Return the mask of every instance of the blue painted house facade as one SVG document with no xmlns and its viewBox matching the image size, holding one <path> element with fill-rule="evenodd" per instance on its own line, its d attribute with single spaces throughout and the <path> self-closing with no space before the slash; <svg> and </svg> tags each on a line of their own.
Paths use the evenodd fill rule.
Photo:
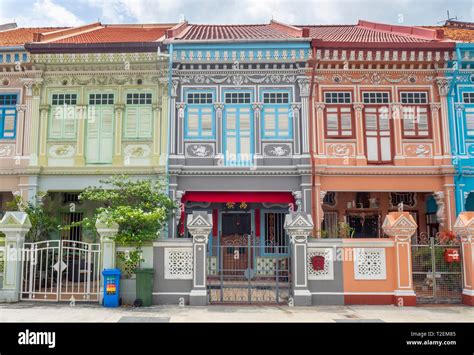
<svg viewBox="0 0 474 355">
<path fill-rule="evenodd" d="M 448 90 L 447 101 L 449 116 L 453 160 L 453 164 L 456 170 L 456 175 L 454 180 L 456 191 L 456 214 L 465 211 L 474 211 L 474 44 L 470 43 L 457 43 L 456 48 L 456 61 L 453 62 L 452 67 L 446 74 L 446 90 Z"/>
</svg>

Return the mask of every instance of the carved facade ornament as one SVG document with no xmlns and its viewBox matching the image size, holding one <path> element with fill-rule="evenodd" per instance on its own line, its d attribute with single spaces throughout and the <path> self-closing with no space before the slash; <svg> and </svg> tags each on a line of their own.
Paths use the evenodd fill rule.
<svg viewBox="0 0 474 355">
<path fill-rule="evenodd" d="M 176 71 L 175 74 L 180 76 L 182 83 L 191 84 L 232 84 L 238 86 L 246 84 L 269 84 L 290 83 L 294 83 L 297 79 L 297 71 L 293 74 L 269 73 L 261 73 L 252 74 L 242 71 L 237 73 L 221 72 L 206 72 L 190 73 L 185 71 L 181 72 Z"/>
<path fill-rule="evenodd" d="M 351 157 L 355 156 L 355 145 L 351 143 L 328 143 L 327 146 L 328 157 L 336 157 L 340 158 Z"/>
<path fill-rule="evenodd" d="M 214 105 L 214 109 L 217 111 L 223 111 L 225 106 L 224 103 L 220 102 L 215 102 Z"/>
<path fill-rule="evenodd" d="M 432 145 L 429 143 L 423 143 L 419 144 L 406 144 L 404 145 L 405 151 L 405 156 L 410 157 L 423 158 L 432 156 Z"/>
<path fill-rule="evenodd" d="M 434 198 L 438 208 L 436 214 L 438 222 L 442 228 L 443 227 L 444 227 L 446 219 L 445 206 L 445 195 L 443 191 L 437 191 L 439 192 L 434 192 L 433 195 Z"/>
<path fill-rule="evenodd" d="M 462 114 L 462 112 L 463 112 L 465 108 L 464 104 L 460 103 L 456 103 L 455 106 L 455 110 L 459 113 L 457 114 Z"/>
<path fill-rule="evenodd" d="M 306 243 L 308 237 L 311 233 L 314 226 L 311 215 L 300 212 L 293 212 L 286 215 L 284 224 L 284 228 L 287 234 L 290 238 L 290 242 L 293 244 L 297 244 Z"/>
<path fill-rule="evenodd" d="M 383 232 L 390 237 L 395 237 L 399 241 L 404 241 L 409 242 L 409 238 L 415 233 L 417 229 L 417 225 L 413 217 L 409 212 L 389 212 L 386 216 L 384 221 L 382 225 Z"/>
<path fill-rule="evenodd" d="M 171 83 L 171 97 L 176 97 L 177 95 L 177 89 L 179 85 L 180 81 L 180 79 L 176 78 L 172 78 Z"/>
<path fill-rule="evenodd" d="M 440 77 L 436 78 L 436 84 L 438 85 L 439 93 L 441 96 L 445 96 L 448 94 L 449 90 L 449 86 L 450 80 L 446 78 L 445 78 Z"/>
<path fill-rule="evenodd" d="M 317 111 L 319 112 L 323 112 L 325 108 L 325 104 L 323 103 L 316 103 L 315 106 Z"/>
<path fill-rule="evenodd" d="M 189 232 L 192 236 L 195 243 L 207 243 L 213 224 L 212 219 L 212 215 L 202 211 L 195 211 L 190 215 L 188 216 L 187 221 L 187 227 Z"/>
<path fill-rule="evenodd" d="M 25 112 L 27 107 L 26 104 L 17 104 L 16 107 L 17 112 Z"/>
<path fill-rule="evenodd" d="M 178 116 L 180 119 L 184 119 L 185 114 L 186 103 L 182 102 L 178 102 L 180 103 L 176 103 L 176 108 L 178 111 Z"/>
<path fill-rule="evenodd" d="M 324 218 L 324 213 L 323 206 L 325 197 L 327 193 L 327 191 L 320 190 L 320 199 L 319 208 L 318 206 L 320 213 L 320 221 L 319 225 L 321 225 L 322 222 L 323 224 Z"/>
<path fill-rule="evenodd" d="M 300 110 L 301 108 L 301 103 L 293 102 L 295 103 L 291 103 L 290 108 L 291 106 L 291 110 L 295 112 Z"/>
<path fill-rule="evenodd" d="M 297 80 L 300 90 L 300 94 L 302 97 L 306 97 L 309 96 L 310 92 L 310 82 L 309 78 L 300 78 Z"/>
<path fill-rule="evenodd" d="M 293 191 L 292 194 L 295 200 L 296 208 L 295 206 L 296 211 L 300 210 L 301 209 L 302 201 L 302 192 L 300 191 Z"/>
<path fill-rule="evenodd" d="M 432 112 L 436 112 L 440 110 L 441 106 L 441 104 L 439 103 L 431 103 L 430 105 L 430 109 Z"/>
<path fill-rule="evenodd" d="M 364 104 L 362 103 L 354 103 L 353 106 L 354 110 L 358 112 L 361 112 L 363 110 L 364 106 Z"/>
<path fill-rule="evenodd" d="M 263 104 L 257 102 L 252 104 L 252 110 L 256 112 L 261 112 L 263 108 Z"/>
</svg>

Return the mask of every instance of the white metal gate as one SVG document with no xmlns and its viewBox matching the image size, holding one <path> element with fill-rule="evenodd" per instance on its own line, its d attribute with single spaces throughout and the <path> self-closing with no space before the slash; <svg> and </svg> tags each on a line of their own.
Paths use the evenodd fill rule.
<svg viewBox="0 0 474 355">
<path fill-rule="evenodd" d="M 100 290 L 100 244 L 66 240 L 52 240 L 25 244 L 22 254 L 22 267 L 21 300 L 54 301 L 98 301 Z"/>
</svg>

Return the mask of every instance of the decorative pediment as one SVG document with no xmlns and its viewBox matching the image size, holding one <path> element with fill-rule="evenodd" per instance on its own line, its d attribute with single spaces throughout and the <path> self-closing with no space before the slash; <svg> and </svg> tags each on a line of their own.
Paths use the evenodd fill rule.
<svg viewBox="0 0 474 355">
<path fill-rule="evenodd" d="M 473 236 L 474 234 L 474 212 L 461 212 L 458 217 L 455 223 L 453 228 L 455 233 L 463 237 Z"/>
<path fill-rule="evenodd" d="M 17 230 L 18 229 L 25 229 L 29 230 L 31 227 L 31 223 L 27 213 L 18 211 L 7 211 L 0 222 L 0 231 L 6 232 L 13 229 Z"/>
<path fill-rule="evenodd" d="M 195 242 L 206 243 L 209 235 L 212 229 L 213 224 L 212 223 L 212 215 L 202 211 L 196 211 L 192 215 L 187 216 L 187 227 Z"/>
<path fill-rule="evenodd" d="M 102 237 L 111 237 L 116 235 L 119 229 L 119 225 L 117 223 L 109 221 L 108 220 L 107 216 L 104 214 L 98 217 L 95 224 L 98 234 Z"/>
<path fill-rule="evenodd" d="M 299 241 L 299 236 L 305 240 L 311 233 L 313 229 L 314 225 L 312 218 L 310 214 L 306 214 L 302 212 L 294 212 L 286 215 L 285 220 L 284 227 L 287 234 L 291 237 L 292 241 Z"/>
<path fill-rule="evenodd" d="M 416 232 L 417 226 L 416 222 L 411 215 L 407 212 L 390 212 L 385 218 L 382 226 L 384 233 L 391 237 L 410 237 Z"/>
</svg>

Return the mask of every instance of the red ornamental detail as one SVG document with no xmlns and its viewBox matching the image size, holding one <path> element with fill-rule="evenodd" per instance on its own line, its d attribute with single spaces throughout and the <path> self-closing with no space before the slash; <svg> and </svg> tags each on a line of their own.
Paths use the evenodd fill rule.
<svg viewBox="0 0 474 355">
<path fill-rule="evenodd" d="M 450 263 L 456 262 L 460 262 L 460 256 L 459 251 L 458 249 L 454 249 L 448 248 L 450 249 L 446 249 L 444 253 L 444 258 L 445 262 Z"/>
<path fill-rule="evenodd" d="M 311 258 L 311 260 L 314 272 L 315 271 L 319 271 L 324 270 L 325 258 L 324 256 L 316 255 Z"/>
</svg>

